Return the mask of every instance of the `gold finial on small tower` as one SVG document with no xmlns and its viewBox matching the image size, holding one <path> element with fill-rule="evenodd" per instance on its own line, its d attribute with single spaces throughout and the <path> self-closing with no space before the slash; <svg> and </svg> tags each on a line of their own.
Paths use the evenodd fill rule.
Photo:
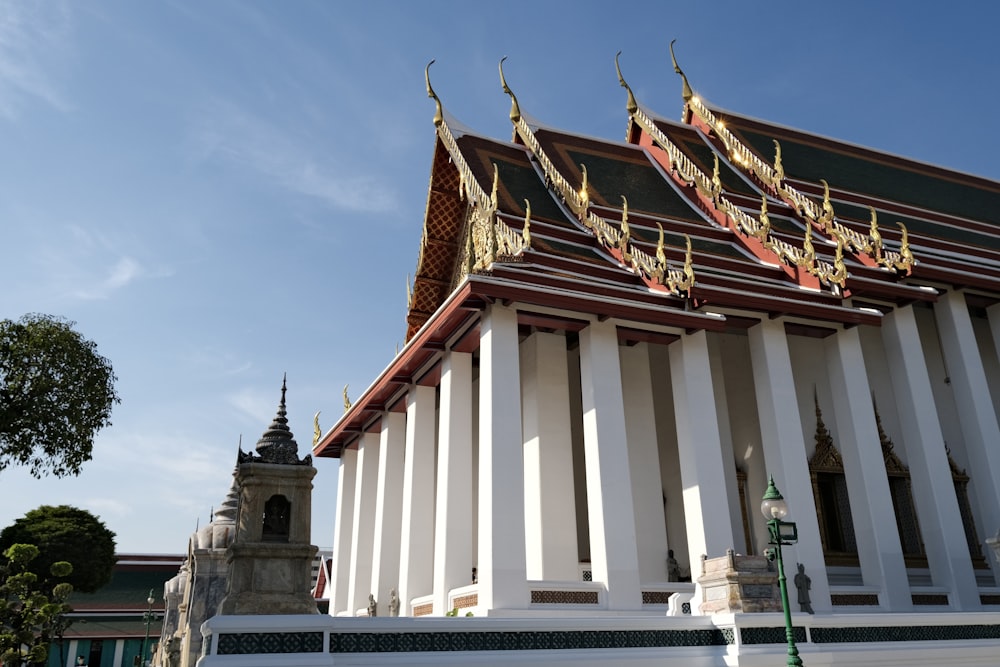
<svg viewBox="0 0 1000 667">
<path fill-rule="evenodd" d="M 436 106 L 436 111 L 433 121 L 435 126 L 439 126 L 443 121 L 443 109 L 440 100 L 433 89 L 429 77 L 429 67 L 436 62 L 432 59 L 427 65 L 425 69 L 425 80 L 428 97 L 434 99 Z"/>
</svg>

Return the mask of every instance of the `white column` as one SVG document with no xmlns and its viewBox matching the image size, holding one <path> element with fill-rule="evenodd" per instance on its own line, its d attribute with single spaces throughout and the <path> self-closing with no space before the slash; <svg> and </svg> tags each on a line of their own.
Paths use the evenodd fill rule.
<svg viewBox="0 0 1000 667">
<path fill-rule="evenodd" d="M 947 366 L 962 432 L 971 480 L 970 487 L 974 488 L 984 529 L 988 537 L 1000 528 L 1000 449 L 1000 431 L 983 365 L 964 294 L 955 290 L 940 297 L 934 309 L 939 331 L 941 346 Z M 994 339 L 999 335 L 994 327 Z"/>
<path fill-rule="evenodd" d="M 740 553 L 745 550 L 745 536 L 741 518 L 741 509 L 739 497 L 732 429 L 730 421 L 721 346 L 724 344 L 719 337 L 708 337 L 708 347 L 714 396 L 719 427 L 719 431 L 726 484 L 725 489 L 734 491 L 727 493 L 730 516 L 734 518 L 732 526 L 735 552 Z"/>
<path fill-rule="evenodd" d="M 448 601 L 449 590 L 472 583 L 472 473 L 472 354 L 451 351 L 446 354 L 442 363 L 440 386 L 440 419 L 438 445 L 434 567 L 434 614 L 440 616 L 451 610 Z"/>
<path fill-rule="evenodd" d="M 525 498 L 526 573 L 529 580 L 576 580 L 578 576 L 578 555 L 571 433 L 569 428 L 570 408 L 566 339 L 563 335 L 535 332 L 520 345 L 521 395 Z"/>
<path fill-rule="evenodd" d="M 516 311 L 493 304 L 484 312 L 480 326 L 479 426 L 479 496 L 478 545 L 479 605 L 489 609 L 526 609 L 530 604 L 526 570 L 524 462 L 522 436 L 518 339 Z"/>
<path fill-rule="evenodd" d="M 632 485 L 629 464 L 617 331 L 613 322 L 593 322 L 580 332 L 580 356 L 586 480 L 590 531 L 592 581 L 604 583 L 608 590 L 608 609 L 613 610 L 641 608 L 641 591 L 639 578 Z"/>
<path fill-rule="evenodd" d="M 348 597 L 351 572 L 351 560 L 357 463 L 357 448 L 342 450 L 338 475 L 338 485 L 335 515 L 335 528 L 331 572 L 330 615 L 334 616 L 342 612 L 346 614 L 349 608 Z"/>
<path fill-rule="evenodd" d="M 407 397 L 405 448 L 403 474 L 403 499 L 400 541 L 399 587 L 400 615 L 407 616 L 412 614 L 411 599 L 432 593 L 433 580 L 434 523 L 435 455 L 435 415 L 436 387 L 414 385 L 410 387 Z"/>
<path fill-rule="evenodd" d="M 981 605 L 962 520 L 913 309 L 911 305 L 889 313 L 884 319 L 882 330 L 887 362 L 900 419 L 901 432 L 911 477 L 914 501 L 919 519 L 920 529 L 934 585 L 950 588 L 953 605 L 963 609 L 978 609 Z"/>
<path fill-rule="evenodd" d="M 909 584 L 873 408 L 859 333 L 856 327 L 840 331 L 825 340 L 827 364 L 835 414 L 836 440 L 841 450 L 864 584 L 880 586 L 880 604 L 892 611 L 912 609 Z"/>
<path fill-rule="evenodd" d="M 357 610 L 367 607 L 371 580 L 376 500 L 377 477 L 379 456 L 378 435 L 373 433 L 363 433 L 358 447 L 354 507 L 354 519 L 352 529 L 350 571 L 348 594 L 348 613 L 353 616 Z"/>
<path fill-rule="evenodd" d="M 795 562 L 802 562 L 811 581 L 811 597 L 813 609 L 820 612 L 832 610 L 829 586 L 810 475 L 806 447 L 802 440 L 802 422 L 799 410 L 787 338 L 782 321 L 766 319 L 748 331 L 755 391 L 765 463 L 770 474 L 794 513 L 787 519 L 796 522 L 799 537 L 797 545 L 787 548 Z M 748 499 L 749 511 L 758 512 L 758 499 Z"/>
<path fill-rule="evenodd" d="M 640 583 L 666 581 L 667 544 L 664 517 L 663 489 L 661 479 L 648 345 L 642 342 L 632 347 L 619 347 L 622 376 L 623 398 L 636 533 Z"/>
<path fill-rule="evenodd" d="M 733 465 L 732 461 L 723 461 L 721 436 L 713 386 L 706 331 L 685 335 L 669 346 L 671 375 L 673 387 L 679 456 L 692 581 L 696 581 L 701 574 L 701 558 L 725 556 L 727 550 L 736 547 L 728 494 L 737 492 L 736 488 L 727 488 L 725 467 Z"/>
<path fill-rule="evenodd" d="M 398 586 L 400 554 L 400 537 L 402 524 L 403 474 L 406 423 L 404 413 L 387 412 L 382 415 L 379 449 L 380 453 L 377 481 L 377 497 L 375 515 L 375 529 L 372 564 L 371 590 L 375 593 L 379 615 L 387 615 L 390 591 Z"/>
</svg>

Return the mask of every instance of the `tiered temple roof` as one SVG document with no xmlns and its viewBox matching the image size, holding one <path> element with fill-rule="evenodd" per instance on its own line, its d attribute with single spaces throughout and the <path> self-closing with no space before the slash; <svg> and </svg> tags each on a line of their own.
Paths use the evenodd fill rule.
<svg viewBox="0 0 1000 667">
<path fill-rule="evenodd" d="M 428 95 L 434 100 L 436 137 L 422 241 L 409 301 L 406 347 L 315 447 L 317 455 L 336 456 L 385 410 L 400 410 L 401 389 L 408 383 L 435 382 L 437 370 L 429 363 L 444 346 L 475 349 L 479 309 L 498 299 L 539 306 L 539 312 L 519 312 L 520 326 L 575 331 L 586 323 L 544 313 L 546 307 L 690 330 L 745 329 L 764 317 L 790 316 L 796 333 L 826 337 L 836 325 L 879 325 L 883 313 L 906 303 L 936 301 L 941 287 L 970 288 L 969 303 L 988 306 L 1000 299 L 1000 183 L 723 111 L 694 95 L 681 69 L 684 109 L 681 122 L 669 121 L 642 107 L 619 72 L 626 99 L 627 142 L 572 135 L 529 119 L 504 77 L 501 63 L 500 84 L 511 99 L 512 141 L 477 136 L 448 116 L 427 77 Z M 620 329 L 620 337 L 650 340 L 651 332 Z"/>
</svg>

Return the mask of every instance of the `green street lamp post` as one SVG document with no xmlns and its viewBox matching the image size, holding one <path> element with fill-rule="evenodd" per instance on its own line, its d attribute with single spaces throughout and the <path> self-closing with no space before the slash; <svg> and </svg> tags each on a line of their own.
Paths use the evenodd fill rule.
<svg viewBox="0 0 1000 667">
<path fill-rule="evenodd" d="M 143 667 L 146 665 L 146 656 L 149 638 L 150 626 L 155 617 L 152 607 L 155 602 L 154 590 L 150 589 L 147 599 L 148 606 L 143 618 L 145 623 L 145 634 L 140 655 L 137 664 Z"/>
<path fill-rule="evenodd" d="M 773 477 L 770 477 L 768 487 L 762 499 L 761 510 L 767 521 L 770 539 L 769 543 L 773 548 L 765 550 L 765 554 L 768 559 L 777 563 L 779 587 L 784 616 L 788 649 L 787 667 L 802 667 L 803 663 L 799 656 L 795 642 L 785 574 L 782 557 L 782 546 L 795 544 L 797 540 L 797 527 L 795 523 L 781 520 L 788 514 L 788 506 L 774 483 Z"/>
</svg>

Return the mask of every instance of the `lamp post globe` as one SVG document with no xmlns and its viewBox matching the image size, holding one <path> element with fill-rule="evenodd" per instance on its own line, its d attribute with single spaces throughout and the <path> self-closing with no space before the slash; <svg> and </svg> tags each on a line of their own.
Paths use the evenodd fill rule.
<svg viewBox="0 0 1000 667">
<path fill-rule="evenodd" d="M 788 514 L 788 505 L 774 483 L 773 477 L 770 477 L 767 489 L 761 503 L 761 512 L 767 520 L 770 542 L 773 547 L 765 552 L 770 560 L 776 561 L 780 595 L 784 615 L 787 643 L 787 667 L 802 667 L 803 663 L 799 655 L 795 642 L 782 555 L 782 545 L 791 545 L 797 541 L 797 529 L 794 523 L 782 521 Z"/>
</svg>

